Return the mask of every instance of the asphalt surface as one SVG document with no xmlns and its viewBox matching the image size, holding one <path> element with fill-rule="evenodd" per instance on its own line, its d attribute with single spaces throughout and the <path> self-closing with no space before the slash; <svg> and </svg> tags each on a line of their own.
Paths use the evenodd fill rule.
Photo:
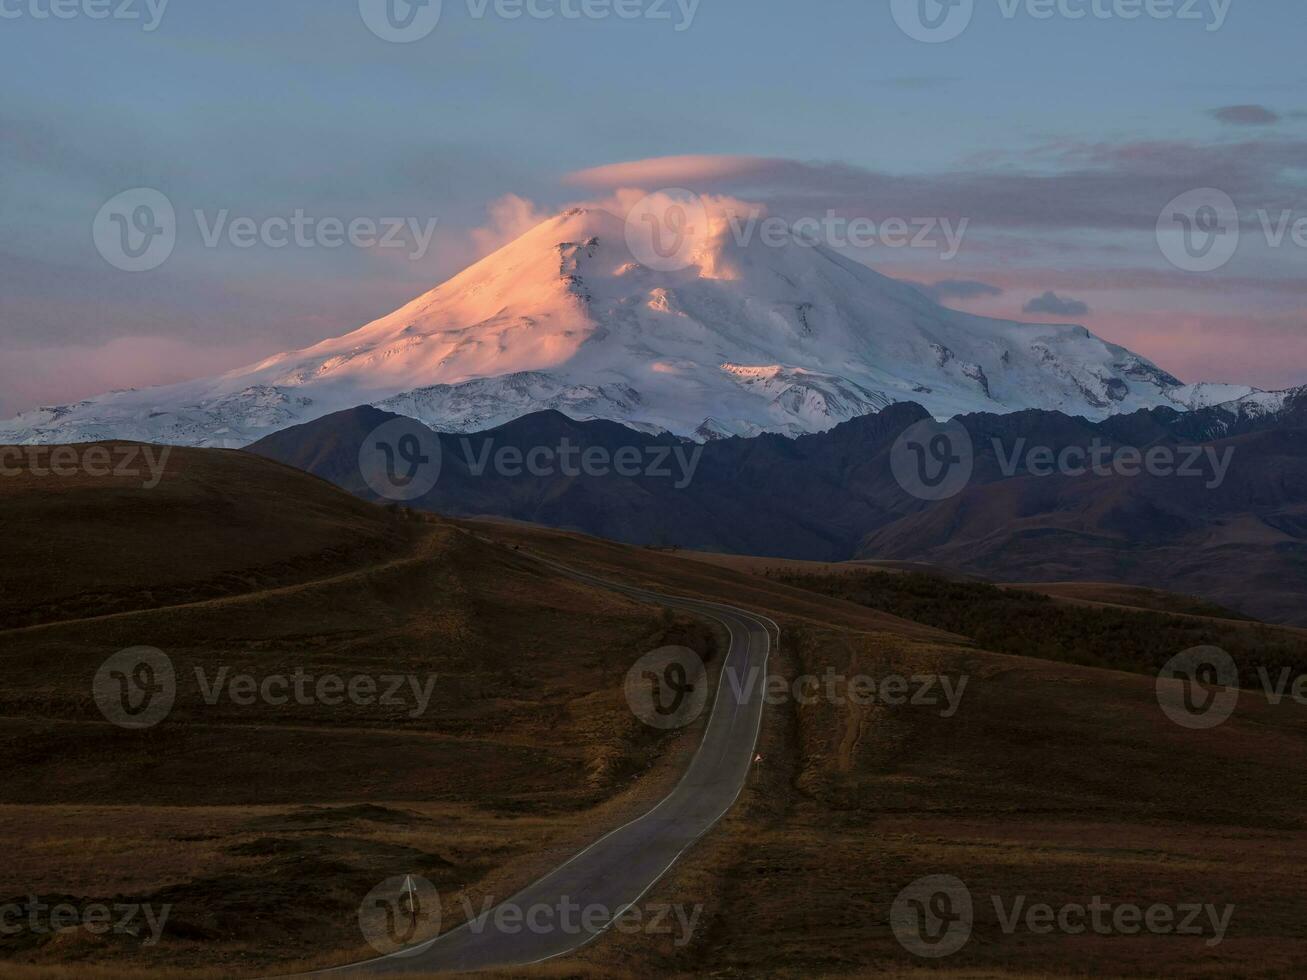
<svg viewBox="0 0 1307 980">
<path fill-rule="evenodd" d="M 730 632 L 730 642 L 702 742 L 682 779 L 671 793 L 648 812 L 603 837 L 502 904 L 513 914 L 501 921 L 495 910 L 478 926 L 470 923 L 407 950 L 329 972 L 387 975 L 516 967 L 537 963 L 575 951 L 598 938 L 668 872 L 687 849 L 714 826 L 734 804 L 745 785 L 752 765 L 761 723 L 765 685 L 759 682 L 743 688 L 743 697 L 726 679 L 728 670 L 740 678 L 765 677 L 775 624 L 765 617 L 722 604 L 665 595 L 602 579 L 533 555 L 562 573 L 593 585 L 717 620 Z M 523 923 L 518 914 L 541 908 L 534 928 Z M 578 910 L 599 907 L 606 913 L 586 919 Z"/>
</svg>

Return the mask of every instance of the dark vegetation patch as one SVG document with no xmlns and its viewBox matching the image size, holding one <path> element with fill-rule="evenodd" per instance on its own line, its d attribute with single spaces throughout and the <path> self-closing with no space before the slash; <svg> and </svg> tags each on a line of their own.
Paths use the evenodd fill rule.
<svg viewBox="0 0 1307 980">
<path fill-rule="evenodd" d="M 1205 645 L 1218 646 L 1235 658 L 1244 687 L 1262 687 L 1264 671 L 1276 682 L 1287 668 L 1290 680 L 1307 673 L 1307 636 L 1253 622 L 1222 622 L 1154 611 L 1071 605 L 1034 592 L 1002 588 L 988 583 L 955 581 L 920 573 L 897 574 L 870 572 L 853 575 L 780 574 L 778 581 L 966 636 L 985 649 L 1008 654 L 1151 675 L 1182 650 Z"/>
</svg>

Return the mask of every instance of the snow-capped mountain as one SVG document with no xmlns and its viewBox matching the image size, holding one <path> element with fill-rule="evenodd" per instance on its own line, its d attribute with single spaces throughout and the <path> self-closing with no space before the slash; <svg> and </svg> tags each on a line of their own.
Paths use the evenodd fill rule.
<svg viewBox="0 0 1307 980">
<path fill-rule="evenodd" d="M 1238 432 L 1261 426 L 1270 420 L 1281 421 L 1301 421 L 1307 414 L 1307 386 L 1281 391 L 1265 391 L 1254 389 L 1248 394 L 1210 407 L 1203 415 L 1213 437 L 1220 434 Z"/>
<path fill-rule="evenodd" d="M 1098 418 L 1114 413 L 1205 398 L 1145 359 L 1075 326 L 1026 324 L 984 318 L 944 308 L 917 290 L 820 246 L 737 241 L 725 220 L 700 230 L 689 269 L 659 272 L 633 260 L 622 219 L 607 211 L 587 208 L 558 215 L 390 315 L 346 335 L 207 380 L 114 393 L 72 405 L 39 409 L 0 424 L 0 442 L 70 442 L 117 438 L 206 446 L 243 446 L 275 430 L 364 403 L 415 417 L 444 431 L 482 429 L 549 407 L 579 419 L 603 418 L 702 440 L 738 434 L 813 432 L 900 401 L 916 401 L 938 416 L 1041 408 Z"/>
<path fill-rule="evenodd" d="M 1266 394 L 1262 390 L 1246 385 L 1201 382 L 1172 389 L 1166 392 L 1167 399 L 1176 410 L 1191 411 L 1210 408 L 1235 402 L 1253 395 Z"/>
</svg>

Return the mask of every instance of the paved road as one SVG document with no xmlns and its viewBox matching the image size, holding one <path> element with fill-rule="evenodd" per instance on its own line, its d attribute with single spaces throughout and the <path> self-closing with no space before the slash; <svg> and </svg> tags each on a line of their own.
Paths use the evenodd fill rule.
<svg viewBox="0 0 1307 980">
<path fill-rule="evenodd" d="M 703 739 L 688 769 L 672 793 L 645 814 L 605 836 L 507 901 L 506 905 L 518 908 L 600 905 L 617 916 L 638 901 L 675 864 L 682 854 L 730 809 L 744 787 L 751 767 L 762 719 L 764 684 L 754 683 L 742 699 L 725 679 L 725 669 L 744 679 L 755 669 L 763 679 L 776 625 L 768 618 L 733 607 L 689 598 L 666 596 L 631 586 L 615 583 L 538 558 L 562 573 L 600 587 L 714 619 L 730 632 L 730 646 Z M 595 940 L 613 921 L 582 923 L 580 914 L 573 914 L 571 929 L 497 929 L 493 912 L 478 932 L 467 924 L 414 948 L 333 972 L 394 975 L 415 972 L 463 971 L 528 965 L 569 953 Z"/>
</svg>

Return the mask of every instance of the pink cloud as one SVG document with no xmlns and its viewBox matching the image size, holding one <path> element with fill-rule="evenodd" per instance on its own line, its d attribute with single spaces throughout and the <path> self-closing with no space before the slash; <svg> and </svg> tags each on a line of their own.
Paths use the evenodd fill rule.
<svg viewBox="0 0 1307 980">
<path fill-rule="evenodd" d="M 564 184 L 604 189 L 628 187 L 660 188 L 681 184 L 698 184 L 708 181 L 739 179 L 755 173 L 761 173 L 786 162 L 755 157 L 723 155 L 682 155 L 639 160 L 601 166 L 574 172 L 564 177 Z"/>
</svg>

